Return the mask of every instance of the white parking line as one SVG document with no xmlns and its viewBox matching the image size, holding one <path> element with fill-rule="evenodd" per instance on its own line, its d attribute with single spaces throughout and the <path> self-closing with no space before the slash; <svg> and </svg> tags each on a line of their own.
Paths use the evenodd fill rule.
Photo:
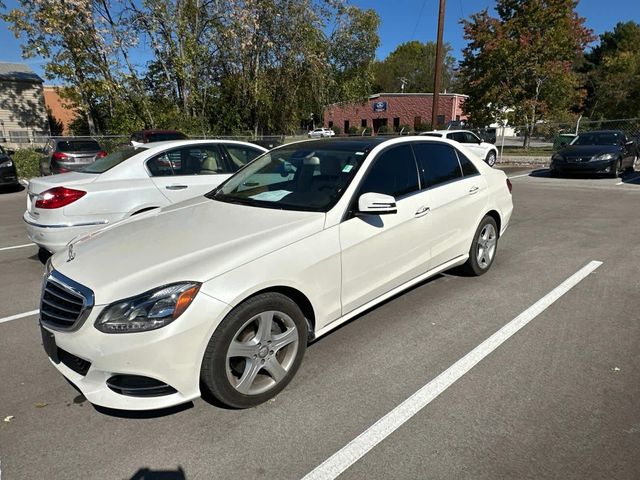
<svg viewBox="0 0 640 480">
<path fill-rule="evenodd" d="M 601 265 L 601 261 L 592 261 L 585 266 L 500 329 L 463 357 L 379 420 L 360 435 L 305 476 L 302 480 L 333 480 L 437 397 L 478 363 L 526 325 Z"/>
<path fill-rule="evenodd" d="M 30 243 L 28 244 L 24 244 L 15 246 L 3 247 L 0 248 L 0 251 L 10 250 L 15 249 L 27 247 L 34 245 L 35 245 L 34 243 Z"/>
<path fill-rule="evenodd" d="M 38 314 L 40 310 L 33 310 L 31 311 L 30 311 L 3 318 L 0 318 L 0 323 L 3 323 L 34 315 Z"/>
</svg>

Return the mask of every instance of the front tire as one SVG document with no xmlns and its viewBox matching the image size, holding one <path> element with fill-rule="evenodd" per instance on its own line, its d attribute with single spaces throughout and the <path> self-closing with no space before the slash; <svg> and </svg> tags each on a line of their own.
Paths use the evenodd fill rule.
<svg viewBox="0 0 640 480">
<path fill-rule="evenodd" d="M 206 349 L 201 368 L 201 381 L 206 393 L 210 394 L 225 405 L 235 408 L 247 408 L 256 406 L 274 397 L 287 386 L 295 374 L 301 363 L 306 349 L 307 337 L 307 324 L 303 313 L 295 302 L 282 294 L 270 292 L 250 298 L 233 309 L 220 324 L 212 336 Z"/>
<path fill-rule="evenodd" d="M 490 167 L 493 167 L 495 165 L 496 161 L 496 152 L 492 151 L 490 151 L 487 155 L 485 161 Z"/>
<path fill-rule="evenodd" d="M 618 159 L 612 167 L 612 169 L 608 176 L 611 178 L 618 178 L 621 168 L 622 164 L 622 160 Z"/>
<path fill-rule="evenodd" d="M 468 259 L 464 266 L 465 270 L 470 274 L 476 276 L 482 275 L 489 270 L 494 260 L 497 250 L 498 238 L 499 234 L 496 222 L 493 218 L 487 215 L 481 221 L 474 235 Z"/>
</svg>

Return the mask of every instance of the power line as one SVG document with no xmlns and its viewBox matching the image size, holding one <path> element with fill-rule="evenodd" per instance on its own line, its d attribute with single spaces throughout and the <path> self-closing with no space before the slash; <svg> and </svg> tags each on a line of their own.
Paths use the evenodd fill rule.
<svg viewBox="0 0 640 480">
<path fill-rule="evenodd" d="M 417 20 L 411 35 L 411 39 L 415 39 L 415 34 L 419 25 L 424 8 L 427 2 L 427 0 L 423 0 L 423 2 L 418 15 Z"/>
</svg>

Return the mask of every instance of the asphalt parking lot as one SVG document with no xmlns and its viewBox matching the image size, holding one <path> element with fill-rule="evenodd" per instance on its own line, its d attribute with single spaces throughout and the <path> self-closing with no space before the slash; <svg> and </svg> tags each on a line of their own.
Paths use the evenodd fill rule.
<svg viewBox="0 0 640 480">
<path fill-rule="evenodd" d="M 227 410 L 200 400 L 181 408 L 153 414 L 121 413 L 94 408 L 50 365 L 41 345 L 37 314 L 14 317 L 37 309 L 43 268 L 34 245 L 27 245 L 22 222 L 26 191 L 0 194 L 0 470 L 2 479 L 243 479 L 262 478 L 299 479 L 313 471 L 316 478 L 334 478 L 341 470 L 313 470 L 329 458 L 345 459 L 351 465 L 339 476 L 344 479 L 559 478 L 638 479 L 640 462 L 640 171 L 617 178 L 549 178 L 545 170 L 506 169 L 512 180 L 515 211 L 508 231 L 500 241 L 496 261 L 489 273 L 476 279 L 447 273 L 422 284 L 355 319 L 311 345 L 296 378 L 277 398 L 250 411 Z M 535 311 L 521 330 L 506 339 L 446 389 L 376 439 L 362 437 L 369 445 L 364 453 L 348 458 L 351 451 L 342 449 L 382 418 L 397 418 L 394 409 L 522 313 Z M 530 308 L 587 265 L 595 267 L 543 310 Z"/>
</svg>

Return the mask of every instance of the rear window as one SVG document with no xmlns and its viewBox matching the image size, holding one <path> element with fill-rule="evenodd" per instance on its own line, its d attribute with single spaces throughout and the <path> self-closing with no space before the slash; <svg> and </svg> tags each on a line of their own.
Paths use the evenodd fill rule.
<svg viewBox="0 0 640 480">
<path fill-rule="evenodd" d="M 130 148 L 123 148 L 95 161 L 80 171 L 86 173 L 98 174 L 103 173 L 138 153 L 142 152 L 142 149 Z"/>
<path fill-rule="evenodd" d="M 96 152 L 101 150 L 100 146 L 96 141 L 86 140 L 79 141 L 73 140 L 75 141 L 59 141 L 57 145 L 57 150 L 63 152 L 81 152 L 94 151 Z"/>
<path fill-rule="evenodd" d="M 147 142 L 151 143 L 152 142 L 166 141 L 175 140 L 180 140 L 187 139 L 187 136 L 179 132 L 175 132 L 171 133 L 155 133 L 147 135 Z"/>
</svg>

